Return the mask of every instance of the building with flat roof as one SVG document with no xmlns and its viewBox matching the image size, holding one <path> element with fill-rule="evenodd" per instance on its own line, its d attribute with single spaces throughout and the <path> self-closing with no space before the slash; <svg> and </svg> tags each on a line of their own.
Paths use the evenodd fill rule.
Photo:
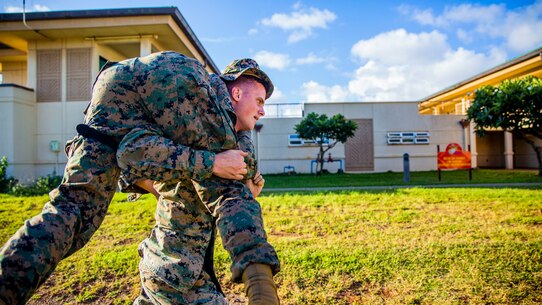
<svg viewBox="0 0 542 305">
<path fill-rule="evenodd" d="M 177 51 L 200 61 L 211 74 L 220 72 L 209 55 L 176 7 L 142 8 L 0 14 L 0 72 L 2 76 L 0 87 L 0 155 L 9 158 L 8 174 L 24 181 L 54 173 L 61 174 L 67 160 L 63 151 L 64 143 L 76 134 L 75 126 L 83 121 L 83 112 L 91 97 L 91 88 L 100 68 L 109 60 L 117 61 L 165 50 Z M 293 127 L 301 121 L 303 115 L 311 112 L 324 113 L 330 116 L 339 113 L 356 122 L 359 127 L 354 137 L 330 150 L 331 162 L 325 162 L 325 168 L 330 171 L 369 172 L 403 171 L 403 154 L 409 154 L 411 171 L 432 170 L 437 168 L 437 144 L 443 149 L 450 143 L 458 143 L 465 149 L 471 146 L 473 167 L 516 168 L 537 168 L 536 155 L 523 139 L 515 139 L 508 131 L 491 130 L 485 138 L 476 137 L 472 124 L 465 121 L 467 108 L 472 100 L 474 90 L 485 84 L 498 84 L 503 80 L 531 75 L 542 76 L 542 47 L 418 101 L 315 103 L 291 105 L 266 105 L 267 116 L 258 122 L 259 128 L 252 132 L 262 173 L 279 173 L 292 170 L 309 173 L 315 170 L 315 160 L 318 149 L 316 143 L 298 138 Z"/>
<path fill-rule="evenodd" d="M 67 160 L 63 151 L 64 143 L 76 134 L 75 126 L 83 121 L 83 112 L 91 97 L 91 87 L 101 67 L 108 61 L 118 61 L 159 51 L 172 50 L 197 59 L 212 73 L 219 73 L 219 70 L 184 18 L 176 7 L 142 8 L 20 13 L 0 13 L 0 72 L 2 76 L 0 87 L 0 156 L 6 156 L 9 162 L 8 175 L 12 175 L 23 181 L 54 173 L 61 173 Z"/>
<path fill-rule="evenodd" d="M 443 151 L 450 142 L 460 144 L 465 151 L 470 148 L 472 156 L 472 168 L 538 168 L 536 155 L 531 146 L 523 139 L 516 138 L 509 132 L 501 130 L 491 130 L 483 137 L 477 136 L 474 131 L 474 125 L 466 120 L 466 111 L 473 99 L 473 91 L 486 84 L 497 85 L 506 79 L 520 78 L 530 75 L 542 77 L 542 47 L 523 55 L 415 102 L 360 102 L 338 103 L 315 103 L 305 104 L 299 113 L 307 114 L 311 112 L 324 113 L 330 116 L 341 112 L 347 119 L 354 120 L 359 126 L 354 137 L 330 150 L 334 162 L 327 163 L 323 166 L 330 171 L 369 172 L 403 171 L 403 154 L 409 154 L 411 171 L 437 170 L 437 145 Z M 294 126 L 301 121 L 301 114 L 296 118 L 280 118 L 280 111 L 272 109 L 271 114 L 279 113 L 278 118 L 265 118 L 261 120 L 262 126 L 256 137 L 261 168 L 263 172 L 278 173 L 294 169 L 298 172 L 312 172 L 319 147 L 312 142 L 303 141 L 295 134 Z M 536 144 L 542 146 L 541 139 L 535 139 Z"/>
<path fill-rule="evenodd" d="M 504 80 L 522 78 L 530 75 L 542 78 L 542 47 L 527 53 L 451 86 L 424 98 L 419 104 L 419 110 L 420 114 L 440 116 L 453 115 L 461 115 L 466 116 L 466 112 L 474 98 L 474 91 L 484 85 L 498 85 Z M 474 123 L 465 123 L 465 135 L 467 142 L 471 147 L 473 164 L 474 167 L 505 168 L 509 169 L 516 168 L 538 168 L 538 162 L 532 147 L 524 139 L 519 138 L 504 130 L 490 130 L 481 138 L 474 133 Z M 533 138 L 537 146 L 542 146 L 542 140 Z"/>
</svg>

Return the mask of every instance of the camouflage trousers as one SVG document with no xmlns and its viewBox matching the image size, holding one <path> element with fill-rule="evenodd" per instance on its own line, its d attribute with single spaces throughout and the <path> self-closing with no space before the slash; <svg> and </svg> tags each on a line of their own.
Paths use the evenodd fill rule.
<svg viewBox="0 0 542 305">
<path fill-rule="evenodd" d="M 35 291 L 49 276 L 61 260 L 77 251 L 85 245 L 101 224 L 107 212 L 108 207 L 115 193 L 119 174 L 114 151 L 110 148 L 94 140 L 78 137 L 72 144 L 62 183 L 57 188 L 50 192 L 50 201 L 46 203 L 41 213 L 28 220 L 24 224 L 5 244 L 0 251 L 0 297 L 5 303 L 14 305 L 25 304 Z"/>
<path fill-rule="evenodd" d="M 227 305 L 228 303 L 223 294 L 217 290 L 208 273 L 202 271 L 192 287 L 188 290 L 181 293 L 179 290 L 169 285 L 147 267 L 142 259 L 139 266 L 142 290 L 140 294 L 133 304 L 136 305 L 182 305 L 186 304 L 199 305 Z"/>
</svg>

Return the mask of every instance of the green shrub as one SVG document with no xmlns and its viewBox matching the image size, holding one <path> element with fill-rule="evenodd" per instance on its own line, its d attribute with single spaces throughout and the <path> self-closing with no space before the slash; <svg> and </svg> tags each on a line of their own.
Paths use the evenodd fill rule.
<svg viewBox="0 0 542 305">
<path fill-rule="evenodd" d="M 50 192 L 54 188 L 58 186 L 62 182 L 62 177 L 54 174 L 52 175 L 48 175 L 45 177 L 39 177 L 33 184 L 29 185 L 25 185 L 18 183 L 11 187 L 10 193 L 17 196 L 37 196 L 46 194 Z"/>
<path fill-rule="evenodd" d="M 0 193 L 7 193 L 17 182 L 16 178 L 11 177 L 7 177 L 7 170 L 8 164 L 7 157 L 3 156 L 0 160 Z"/>
</svg>

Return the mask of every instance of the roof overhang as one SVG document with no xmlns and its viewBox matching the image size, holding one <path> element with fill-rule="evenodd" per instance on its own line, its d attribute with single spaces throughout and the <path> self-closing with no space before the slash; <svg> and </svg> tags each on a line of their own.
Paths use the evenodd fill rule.
<svg viewBox="0 0 542 305">
<path fill-rule="evenodd" d="M 443 109 L 448 109 L 459 103 L 464 99 L 472 99 L 474 91 L 484 85 L 497 85 L 504 80 L 509 79 L 521 78 L 529 75 L 533 75 L 538 77 L 542 77 L 542 47 L 528 53 L 482 73 L 468 79 L 436 93 L 425 98 L 418 105 L 420 114 L 431 114 L 434 107 L 439 107 Z"/>
<path fill-rule="evenodd" d="M 143 38 L 150 38 L 160 50 L 173 50 L 197 59 L 206 66 L 209 72 L 216 73 L 220 72 L 184 18 L 176 7 L 163 7 L 159 8 L 140 8 L 73 11 L 33 12 L 24 14 L 20 13 L 8 13 L 0 14 L 0 61 L 20 61 L 25 59 L 28 51 L 28 42 L 66 39 L 75 38 L 91 40 L 110 46 L 128 58 L 139 56 L 140 52 L 139 41 Z"/>
</svg>

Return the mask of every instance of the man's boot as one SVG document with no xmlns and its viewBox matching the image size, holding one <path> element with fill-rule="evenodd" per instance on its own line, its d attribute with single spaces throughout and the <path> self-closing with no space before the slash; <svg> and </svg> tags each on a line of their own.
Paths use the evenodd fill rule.
<svg viewBox="0 0 542 305">
<path fill-rule="evenodd" d="M 242 280 L 245 286 L 245 292 L 249 300 L 249 305 L 279 305 L 279 301 L 276 286 L 274 282 L 272 272 L 270 266 L 263 264 L 250 264 L 244 271 L 242 275 Z"/>
</svg>

